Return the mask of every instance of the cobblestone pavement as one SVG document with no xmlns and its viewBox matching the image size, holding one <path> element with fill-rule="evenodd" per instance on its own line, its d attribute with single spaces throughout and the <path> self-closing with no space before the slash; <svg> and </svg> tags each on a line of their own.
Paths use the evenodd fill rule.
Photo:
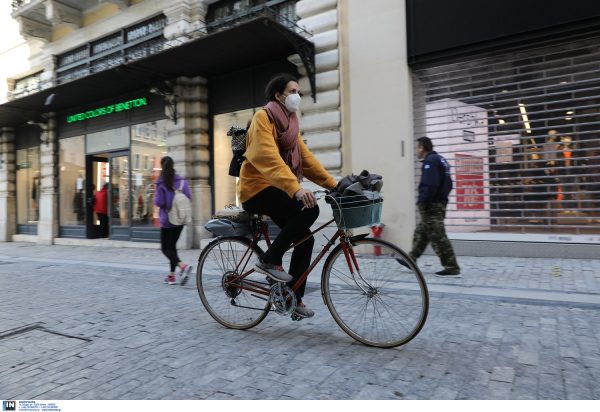
<svg viewBox="0 0 600 412">
<path fill-rule="evenodd" d="M 437 279 L 432 273 L 440 269 L 437 257 L 425 256 L 418 262 L 424 272 L 431 292 L 431 304 L 427 324 L 415 339 L 402 347 L 386 350 L 367 347 L 354 341 L 337 326 L 323 303 L 319 291 L 320 267 L 310 276 L 305 302 L 317 312 L 314 318 L 297 322 L 271 313 L 259 326 L 247 331 L 229 330 L 219 325 L 203 310 L 193 278 L 185 287 L 163 285 L 167 260 L 156 250 L 61 246 L 40 246 L 24 243 L 1 243 L 0 248 L 0 399 L 19 399 L 600 399 L 600 260 L 579 260 L 459 257 L 463 279 Z M 197 261 L 199 250 L 182 251 L 184 261 Z"/>
</svg>

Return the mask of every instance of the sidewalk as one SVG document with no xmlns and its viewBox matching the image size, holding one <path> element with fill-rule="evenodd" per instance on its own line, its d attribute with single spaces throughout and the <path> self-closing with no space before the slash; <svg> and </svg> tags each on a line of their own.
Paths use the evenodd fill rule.
<svg viewBox="0 0 600 412">
<path fill-rule="evenodd" d="M 167 261 L 158 250 L 62 246 L 41 246 L 25 243 L 0 243 L 0 275 L 3 298 L 0 302 L 0 397 L 4 399 L 462 399 L 600 399 L 600 260 L 585 260 L 459 257 L 462 279 L 438 279 L 432 274 L 440 268 L 436 257 L 424 256 L 418 262 L 426 277 L 432 301 L 426 325 L 417 338 L 402 347 L 389 350 L 370 348 L 355 342 L 337 326 L 324 305 L 319 292 L 320 266 L 310 276 L 305 301 L 317 311 L 314 318 L 297 323 L 271 313 L 263 323 L 248 331 L 229 330 L 216 323 L 205 311 L 196 292 L 195 277 L 184 288 L 163 285 Z M 182 260 L 196 263 L 200 250 L 181 251 Z"/>
</svg>

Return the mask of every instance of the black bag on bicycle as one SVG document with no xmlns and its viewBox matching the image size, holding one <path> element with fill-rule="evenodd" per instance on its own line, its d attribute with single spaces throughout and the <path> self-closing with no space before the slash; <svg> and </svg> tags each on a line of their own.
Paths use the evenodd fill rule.
<svg viewBox="0 0 600 412">
<path fill-rule="evenodd" d="M 246 150 L 246 140 L 247 136 L 248 128 L 244 128 L 235 126 L 232 126 L 226 135 L 232 137 L 231 148 L 232 146 L 233 157 L 231 161 L 228 174 L 235 177 L 239 177 L 241 169 L 242 164 L 246 159 L 243 155 Z"/>
</svg>

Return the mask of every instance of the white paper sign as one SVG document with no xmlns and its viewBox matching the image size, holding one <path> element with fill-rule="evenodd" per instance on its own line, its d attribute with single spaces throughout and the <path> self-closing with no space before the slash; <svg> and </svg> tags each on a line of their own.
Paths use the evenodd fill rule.
<svg viewBox="0 0 600 412">
<path fill-rule="evenodd" d="M 76 181 L 76 190 L 83 190 L 83 178 L 77 178 Z"/>
</svg>

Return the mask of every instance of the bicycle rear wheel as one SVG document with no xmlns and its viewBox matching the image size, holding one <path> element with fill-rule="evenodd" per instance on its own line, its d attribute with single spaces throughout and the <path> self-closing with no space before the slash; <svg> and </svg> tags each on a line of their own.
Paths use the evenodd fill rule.
<svg viewBox="0 0 600 412">
<path fill-rule="evenodd" d="M 342 246 L 338 245 L 330 254 L 324 266 L 322 277 L 322 289 L 325 301 L 334 319 L 345 332 L 358 341 L 371 346 L 386 348 L 402 345 L 410 341 L 420 332 L 427 318 L 429 303 L 428 291 L 424 278 L 419 269 L 406 253 L 391 243 L 376 239 L 352 240 L 353 250 L 359 270 L 353 263 L 354 276 L 350 271 Z"/>
<path fill-rule="evenodd" d="M 242 270 L 245 265 L 244 274 L 254 267 L 256 258 L 263 255 L 262 249 L 256 245 L 246 254 L 251 242 L 248 238 L 240 237 L 229 237 L 227 238 L 219 238 L 211 242 L 200 254 L 197 272 L 197 286 L 201 301 L 210 315 L 218 322 L 227 327 L 237 329 L 248 329 L 257 325 L 268 315 L 270 308 L 268 297 L 248 290 L 226 285 L 226 283 L 238 277 L 240 273 L 234 274 L 240 260 L 244 260 L 238 270 Z M 268 289 L 269 285 L 264 275 L 254 272 L 235 283 L 242 286 L 256 288 L 257 284 Z"/>
</svg>

